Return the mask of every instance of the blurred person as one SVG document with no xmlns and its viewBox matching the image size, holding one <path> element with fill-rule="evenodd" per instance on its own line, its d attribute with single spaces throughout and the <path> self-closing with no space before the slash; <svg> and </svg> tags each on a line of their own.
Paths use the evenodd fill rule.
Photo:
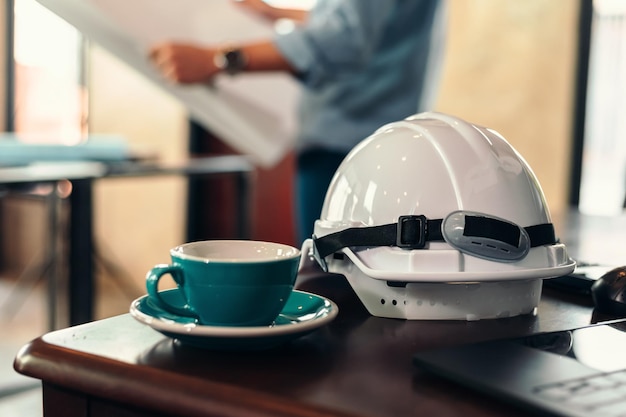
<svg viewBox="0 0 626 417">
<path fill-rule="evenodd" d="M 312 235 L 314 223 L 319 218 L 327 188 L 338 166 L 352 148 L 384 124 L 402 119 L 417 112 L 432 110 L 441 72 L 445 34 L 445 0 L 317 0 L 310 10 L 279 8 L 260 0 L 239 0 L 236 4 L 269 20 L 288 18 L 298 23 L 289 33 L 275 33 L 272 38 L 243 44 L 205 45 L 171 42 L 154 45 L 149 56 L 165 78 L 177 83 L 203 83 L 222 73 L 234 76 L 242 72 L 269 71 L 285 71 L 293 75 L 302 85 L 296 153 L 295 201 L 298 238 L 300 242 Z"/>
</svg>

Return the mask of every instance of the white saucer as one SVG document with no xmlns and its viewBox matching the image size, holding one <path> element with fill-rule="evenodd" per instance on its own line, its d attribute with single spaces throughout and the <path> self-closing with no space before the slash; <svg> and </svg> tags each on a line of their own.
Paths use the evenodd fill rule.
<svg viewBox="0 0 626 417">
<path fill-rule="evenodd" d="M 196 319 L 177 315 L 166 311 L 156 305 L 145 295 L 133 301 L 130 306 L 130 314 L 138 321 L 149 326 L 167 336 L 178 340 L 183 343 L 203 348 L 226 350 L 240 350 L 265 349 L 279 345 L 302 336 L 332 321 L 338 315 L 338 307 L 334 302 L 321 296 L 301 291 L 294 290 L 281 313 L 273 324 L 269 326 L 247 327 L 207 326 L 199 324 Z M 176 305 L 183 305 L 184 301 L 178 289 L 160 291 L 162 296 L 167 302 Z"/>
</svg>

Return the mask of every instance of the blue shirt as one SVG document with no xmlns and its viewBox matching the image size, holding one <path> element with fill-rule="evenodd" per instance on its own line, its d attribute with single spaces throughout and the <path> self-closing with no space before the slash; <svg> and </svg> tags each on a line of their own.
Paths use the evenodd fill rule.
<svg viewBox="0 0 626 417">
<path fill-rule="evenodd" d="M 441 62 L 444 36 L 444 0 L 317 0 L 305 24 L 286 34 L 277 34 L 274 40 L 276 46 L 297 71 L 304 87 L 299 112 L 299 134 L 297 145 L 299 149 L 316 147 L 347 152 L 385 123 L 400 120 L 419 111 L 431 110 Z"/>
</svg>

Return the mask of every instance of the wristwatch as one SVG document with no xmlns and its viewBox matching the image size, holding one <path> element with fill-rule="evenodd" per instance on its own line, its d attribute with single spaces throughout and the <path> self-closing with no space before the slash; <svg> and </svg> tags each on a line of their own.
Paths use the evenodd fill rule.
<svg viewBox="0 0 626 417">
<path fill-rule="evenodd" d="M 244 53 L 241 49 L 235 48 L 231 48 L 229 49 L 225 49 L 218 52 L 214 55 L 214 63 L 217 68 L 229 74 L 230 75 L 234 75 L 240 72 L 245 68 L 247 61 L 246 57 Z"/>
</svg>

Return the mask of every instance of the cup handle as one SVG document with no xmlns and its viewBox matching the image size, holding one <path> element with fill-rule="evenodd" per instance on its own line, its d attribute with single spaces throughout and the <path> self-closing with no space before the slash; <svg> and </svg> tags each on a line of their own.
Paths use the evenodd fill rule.
<svg viewBox="0 0 626 417">
<path fill-rule="evenodd" d="M 189 306 L 185 296 L 181 289 L 184 282 L 184 275 L 183 268 L 178 265 L 159 264 L 153 267 L 146 275 L 146 286 L 149 297 L 153 301 L 162 309 L 174 314 L 189 317 L 198 318 L 198 316 L 193 309 Z M 170 274 L 176 283 L 178 288 L 186 302 L 182 307 L 173 305 L 167 302 L 162 298 L 158 288 L 158 282 L 165 274 Z"/>
</svg>

